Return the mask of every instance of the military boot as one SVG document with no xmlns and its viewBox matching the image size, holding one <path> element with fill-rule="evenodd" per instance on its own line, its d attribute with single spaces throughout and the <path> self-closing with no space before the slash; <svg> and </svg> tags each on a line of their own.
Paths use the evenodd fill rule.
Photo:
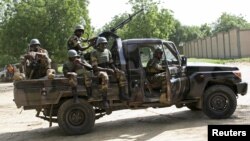
<svg viewBox="0 0 250 141">
<path fill-rule="evenodd" d="M 125 94 L 126 90 L 124 86 L 123 87 L 119 87 L 119 99 L 122 101 L 128 101 L 129 99 L 129 97 Z"/>
<path fill-rule="evenodd" d="M 92 88 L 90 87 L 86 87 L 87 95 L 88 95 L 88 99 L 89 101 L 93 101 L 94 99 L 92 96 Z"/>
<path fill-rule="evenodd" d="M 103 104 L 104 109 L 109 109 L 109 104 L 107 98 L 107 93 L 103 93 L 102 96 L 103 102 L 102 100 Z"/>
<path fill-rule="evenodd" d="M 110 109 L 109 103 L 107 99 L 107 93 L 105 93 L 102 95 L 103 101 L 103 107 L 105 110 L 107 115 L 111 114 L 112 112 L 111 107 Z"/>
</svg>

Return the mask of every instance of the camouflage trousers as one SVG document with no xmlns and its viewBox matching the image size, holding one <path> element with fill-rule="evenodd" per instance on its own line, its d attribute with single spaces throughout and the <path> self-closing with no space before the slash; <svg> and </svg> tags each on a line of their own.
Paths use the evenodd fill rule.
<svg viewBox="0 0 250 141">
<path fill-rule="evenodd" d="M 109 78 L 107 72 L 103 71 L 99 71 L 98 73 L 97 71 L 97 76 L 100 80 L 101 78 L 101 85 L 99 87 L 100 92 L 105 93 L 107 93 L 109 81 Z"/>
<path fill-rule="evenodd" d="M 149 77 L 148 79 L 150 82 L 151 83 L 156 85 L 156 87 L 160 87 L 162 91 L 161 90 L 162 95 L 163 93 L 164 95 L 167 90 L 167 87 L 166 74 L 165 72 L 161 72 L 163 73 L 159 73 Z"/>
<path fill-rule="evenodd" d="M 101 71 L 100 70 L 97 74 L 98 78 L 102 79 L 101 80 L 101 85 L 99 87 L 100 91 L 106 93 L 108 88 L 109 80 L 109 78 L 107 72 Z M 126 84 L 126 77 L 124 72 L 120 70 L 116 70 L 118 71 L 115 71 L 115 76 L 118 82 L 119 87 L 124 87 Z"/>
<path fill-rule="evenodd" d="M 80 69 L 75 72 L 79 75 L 77 76 L 83 76 L 84 81 L 84 85 L 87 87 L 91 87 L 92 83 L 92 77 L 91 79 L 92 75 L 92 71 L 88 71 L 85 69 Z"/>
<path fill-rule="evenodd" d="M 126 77 L 124 72 L 120 70 L 116 70 L 118 71 L 115 71 L 116 78 L 118 81 L 119 88 L 120 87 L 124 87 L 126 84 Z"/>
</svg>

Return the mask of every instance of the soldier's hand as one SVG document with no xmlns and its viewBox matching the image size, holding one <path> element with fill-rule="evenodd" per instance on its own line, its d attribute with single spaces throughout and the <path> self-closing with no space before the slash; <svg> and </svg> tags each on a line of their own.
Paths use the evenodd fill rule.
<svg viewBox="0 0 250 141">
<path fill-rule="evenodd" d="M 81 60 L 80 59 L 76 59 L 75 58 L 74 63 L 77 64 L 81 63 Z"/>
<path fill-rule="evenodd" d="M 42 58 L 46 55 L 43 53 L 36 53 L 36 54 L 38 58 Z"/>
<path fill-rule="evenodd" d="M 31 60 L 29 59 L 34 59 L 35 58 L 32 54 L 28 53 L 29 54 L 25 54 L 24 57 L 26 59 Z"/>
</svg>

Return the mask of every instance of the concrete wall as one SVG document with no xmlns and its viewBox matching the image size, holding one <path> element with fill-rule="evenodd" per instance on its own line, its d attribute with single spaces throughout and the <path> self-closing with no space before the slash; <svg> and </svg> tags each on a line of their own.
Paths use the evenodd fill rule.
<svg viewBox="0 0 250 141">
<path fill-rule="evenodd" d="M 233 58 L 250 57 L 250 29 L 246 30 L 233 29 L 228 32 L 223 32 L 211 37 L 209 37 L 202 39 L 195 40 L 184 44 L 183 48 L 183 52 L 187 57 L 202 58 L 222 58 L 220 59 L 227 58 Z"/>
<path fill-rule="evenodd" d="M 241 57 L 249 57 L 250 55 L 250 30 L 243 30 L 241 31 L 239 37 L 240 35 L 240 39 L 241 51 L 240 49 L 241 53 Z"/>
</svg>

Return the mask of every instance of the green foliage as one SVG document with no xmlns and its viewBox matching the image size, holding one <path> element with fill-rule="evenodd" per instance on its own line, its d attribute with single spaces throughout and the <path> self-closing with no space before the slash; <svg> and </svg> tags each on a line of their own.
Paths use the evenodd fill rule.
<svg viewBox="0 0 250 141">
<path fill-rule="evenodd" d="M 74 28 L 77 24 L 82 24 L 86 22 L 85 32 L 92 33 L 90 25 L 90 20 L 88 16 L 88 12 L 87 8 L 88 2 L 87 0 L 62 0 L 23 0 L 17 3 L 11 3 L 12 7 L 13 8 L 7 9 L 3 12 L 7 13 L 2 18 L 3 20 L 0 27 L 1 32 L 0 35 L 1 39 L 0 46 L 0 54 L 8 54 L 8 56 L 12 56 L 14 58 L 19 58 L 20 55 L 26 52 L 28 44 L 32 38 L 37 38 L 41 41 L 42 46 L 48 50 L 51 57 L 58 62 L 63 62 L 66 57 L 66 42 L 70 35 L 73 34 Z"/>
<path fill-rule="evenodd" d="M 231 15 L 226 13 L 223 13 L 217 21 L 217 22 L 214 23 L 214 28 L 213 33 L 215 34 L 219 32 L 226 32 L 234 28 L 239 28 L 241 29 L 250 28 L 250 24 L 245 20 L 243 16 L 240 15 L 240 16 Z"/>
<path fill-rule="evenodd" d="M 135 16 L 131 22 L 130 22 L 121 29 L 117 31 L 117 34 L 124 39 L 135 38 L 157 38 L 168 39 L 169 35 L 173 32 L 174 28 L 174 19 L 171 13 L 166 9 L 159 9 L 158 7 L 158 3 L 152 0 L 130 0 L 129 2 L 132 6 L 132 13 L 139 11 L 142 7 L 146 7 L 145 13 L 141 13 Z M 104 26 L 103 30 L 108 30 L 112 27 L 119 24 L 122 21 L 129 16 L 127 13 L 123 13 L 125 14 L 118 15 L 114 17 L 112 21 Z"/>
<path fill-rule="evenodd" d="M 236 28 L 245 29 L 249 29 L 250 27 L 250 23 L 247 22 L 244 18 L 245 17 L 232 15 L 225 13 L 223 13 L 218 19 L 216 23 L 210 25 L 206 23 L 200 26 L 182 26 L 180 22 L 176 20 L 175 29 L 174 33 L 170 35 L 170 40 L 174 41 L 177 45 L 182 42 L 186 42 L 194 40 L 201 38 L 204 38 L 208 36 L 211 36 L 220 32 L 227 32 L 232 29 Z"/>
<path fill-rule="evenodd" d="M 203 32 L 200 27 L 196 26 L 182 26 L 177 20 L 175 28 L 175 32 L 174 33 L 170 35 L 170 40 L 174 42 L 175 42 L 176 45 L 178 45 L 182 42 L 186 42 L 200 38 L 204 37 L 204 34 L 207 34 Z"/>
</svg>

